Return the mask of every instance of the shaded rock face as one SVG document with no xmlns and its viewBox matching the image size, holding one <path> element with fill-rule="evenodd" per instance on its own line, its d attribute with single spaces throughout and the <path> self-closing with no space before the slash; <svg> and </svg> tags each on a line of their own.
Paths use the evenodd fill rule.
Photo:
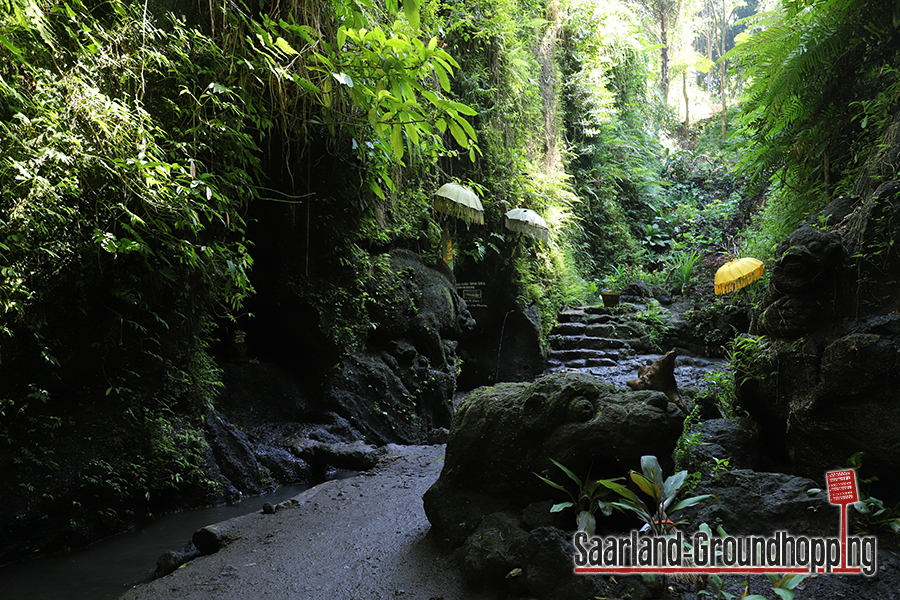
<svg viewBox="0 0 900 600">
<path fill-rule="evenodd" d="M 476 326 L 464 302 L 456 292 L 451 273 L 426 267 L 415 253 L 398 250 L 377 260 L 379 267 L 374 273 L 366 289 L 377 300 L 368 310 L 376 329 L 370 334 L 367 348 L 344 358 L 324 394 L 321 410 L 336 413 L 346 419 L 370 443 L 414 443 L 426 440 L 430 429 L 449 426 L 451 417 L 451 400 L 455 389 L 458 360 L 456 351 L 459 339 Z"/>
<path fill-rule="evenodd" d="M 864 476 L 880 476 L 872 492 L 900 497 L 900 481 L 887 476 L 900 468 L 900 432 L 895 425 L 900 414 L 895 391 L 900 383 L 900 315 L 896 314 L 900 304 L 900 254 L 892 245 L 900 218 L 900 181 L 883 185 L 865 199 L 842 197 L 803 224 L 778 248 L 779 261 L 772 266 L 772 279 L 750 332 L 768 336 L 757 352 L 745 355 L 738 375 L 740 404 L 759 422 L 763 442 L 780 448 L 796 473 L 822 482 L 826 471 L 841 467 L 854 452 L 866 452 Z"/>
<path fill-rule="evenodd" d="M 838 317 L 839 309 L 835 302 L 838 298 L 838 288 L 841 281 L 840 267 L 844 256 L 844 248 L 837 233 L 819 230 L 810 223 L 803 223 L 778 249 L 779 261 L 774 265 L 765 303 L 755 324 L 756 330 L 774 337 L 797 338 L 821 326 L 823 320 Z"/>
<path fill-rule="evenodd" d="M 676 470 L 687 469 L 690 473 L 709 471 L 714 468 L 717 460 L 728 460 L 730 468 L 763 470 L 762 453 L 759 444 L 759 436 L 754 422 L 747 418 L 712 418 L 692 426 L 684 444 L 684 448 L 676 451 Z"/>
<path fill-rule="evenodd" d="M 720 524 L 729 535 L 746 535 L 771 536 L 777 531 L 788 531 L 794 535 L 817 536 L 836 536 L 839 532 L 840 507 L 829 505 L 826 491 L 809 492 L 820 488 L 814 480 L 781 473 L 769 473 L 746 470 L 736 470 L 718 474 L 713 480 L 699 485 L 695 493 L 714 495 L 708 501 L 683 510 L 678 516 L 691 526 L 686 527 L 687 531 L 696 530 L 699 523 Z"/>
<path fill-rule="evenodd" d="M 496 382 L 509 382 L 530 381 L 543 372 L 546 361 L 540 342 L 541 335 L 536 317 L 517 310 L 508 312 L 501 325 L 500 343 L 498 347 Z"/>
<path fill-rule="evenodd" d="M 583 373 L 548 374 L 532 383 L 507 383 L 474 391 L 460 404 L 454 416 L 441 476 L 423 497 L 425 510 L 437 538 L 450 546 L 460 546 L 460 562 L 466 579 L 474 586 L 545 599 L 581 597 L 629 597 L 634 581 L 620 588 L 602 578 L 575 576 L 572 571 L 574 550 L 571 537 L 562 530 L 574 526 L 574 514 L 548 511 L 561 494 L 535 476 L 538 472 L 563 485 L 573 485 L 549 459 L 557 460 L 581 477 L 617 477 L 640 465 L 640 455 L 656 453 L 671 472 L 670 456 L 682 428 L 679 410 L 659 391 L 617 392 L 612 385 Z M 614 516 L 603 523 L 618 522 Z"/>
<path fill-rule="evenodd" d="M 555 497 L 555 492 L 534 474 L 541 473 L 558 480 L 564 476 L 549 460 L 554 459 L 581 476 L 614 477 L 638 467 L 643 454 L 656 454 L 664 463 L 671 454 L 682 427 L 679 411 L 659 391 L 617 392 L 612 386 L 589 375 L 574 373 L 559 373 L 545 376 L 532 383 L 506 383 L 472 392 L 459 406 L 453 420 L 442 475 L 425 496 L 425 510 L 439 537 L 456 546 L 475 531 L 484 516 L 510 506 L 524 508 L 526 504 Z"/>
</svg>

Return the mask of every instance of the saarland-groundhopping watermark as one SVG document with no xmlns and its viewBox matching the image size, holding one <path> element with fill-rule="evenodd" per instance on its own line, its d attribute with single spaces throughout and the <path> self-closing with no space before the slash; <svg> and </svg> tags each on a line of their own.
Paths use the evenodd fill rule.
<svg viewBox="0 0 900 600">
<path fill-rule="evenodd" d="M 625 536 L 589 536 L 583 530 L 573 534 L 575 574 L 698 574 L 835 573 L 874 576 L 877 571 L 877 540 L 875 536 L 847 536 L 847 505 L 858 501 L 855 470 L 849 469 L 826 473 L 829 503 L 841 506 L 840 537 L 815 537 L 791 534 L 785 531 L 778 531 L 772 537 L 754 536 L 735 536 L 715 537 L 702 530 L 688 537 L 679 532 L 665 536 L 643 535 L 636 530 Z"/>
</svg>

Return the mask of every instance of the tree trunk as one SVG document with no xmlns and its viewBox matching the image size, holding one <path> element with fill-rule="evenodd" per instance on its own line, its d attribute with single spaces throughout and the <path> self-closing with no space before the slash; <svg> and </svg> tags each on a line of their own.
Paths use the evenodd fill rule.
<svg viewBox="0 0 900 600">
<path fill-rule="evenodd" d="M 668 9 L 667 2 L 659 2 L 660 11 L 661 61 L 660 86 L 665 104 L 668 104 L 669 80 L 669 71 L 668 26 Z"/>
<path fill-rule="evenodd" d="M 709 29 L 707 35 L 707 57 L 711 66 L 713 63 L 713 53 L 716 35 L 715 34 L 715 25 L 712 17 L 711 16 Z M 711 95 L 713 90 L 713 81 L 712 68 L 710 67 L 706 74 L 707 93 Z"/>
<path fill-rule="evenodd" d="M 727 111 L 726 96 L 726 61 L 724 60 L 725 48 L 725 40 L 727 23 L 726 0 L 722 0 L 722 22 L 720 42 L 720 83 L 722 107 L 721 122 L 721 136 L 724 140 L 726 133 L 726 115 Z"/>
<path fill-rule="evenodd" d="M 683 92 L 685 104 L 685 118 L 684 125 L 687 130 L 690 126 L 689 101 L 687 79 L 687 69 L 683 73 Z"/>
</svg>

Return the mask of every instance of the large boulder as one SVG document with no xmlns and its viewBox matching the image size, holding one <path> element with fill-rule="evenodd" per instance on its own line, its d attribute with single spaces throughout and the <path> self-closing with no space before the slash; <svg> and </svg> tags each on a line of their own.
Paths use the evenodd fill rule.
<svg viewBox="0 0 900 600">
<path fill-rule="evenodd" d="M 579 473 L 619 475 L 625 470 L 638 465 L 643 454 L 670 455 L 681 430 L 681 421 L 663 393 L 654 391 L 617 392 L 612 385 L 584 373 L 558 373 L 545 376 L 532 383 L 507 383 L 474 391 L 459 406 L 453 420 L 442 477 L 460 487 L 502 497 L 540 494 L 550 489 L 533 474 L 552 468 L 552 458 Z"/>
<path fill-rule="evenodd" d="M 425 495 L 425 510 L 440 539 L 456 546 L 474 532 L 486 515 L 502 509 L 521 509 L 533 502 L 557 497 L 557 493 L 534 474 L 540 473 L 562 484 L 569 482 L 551 460 L 556 460 L 582 477 L 617 477 L 639 466 L 641 455 L 654 454 L 671 470 L 670 457 L 682 428 L 679 410 L 659 391 L 617 392 L 612 385 L 583 373 L 558 373 L 545 376 L 532 383 L 507 383 L 474 391 L 459 406 L 453 419 L 442 476 Z"/>
<path fill-rule="evenodd" d="M 655 453 L 671 472 L 670 457 L 682 428 L 681 411 L 660 391 L 618 391 L 610 384 L 583 373 L 570 372 L 547 375 L 531 383 L 506 383 L 473 391 L 462 401 L 454 415 L 441 476 L 422 498 L 435 538 L 449 546 L 459 546 L 460 565 L 466 580 L 475 588 L 486 588 L 505 594 L 550 600 L 580 597 L 648 597 L 649 592 L 637 578 L 617 582 L 609 578 L 573 575 L 574 548 L 567 530 L 575 527 L 574 512 L 550 513 L 550 506 L 566 496 L 537 477 L 538 473 L 576 492 L 575 484 L 550 460 L 554 459 L 582 478 L 617 477 L 639 467 L 641 455 Z M 624 527 L 622 514 L 603 519 L 603 527 Z"/>
</svg>

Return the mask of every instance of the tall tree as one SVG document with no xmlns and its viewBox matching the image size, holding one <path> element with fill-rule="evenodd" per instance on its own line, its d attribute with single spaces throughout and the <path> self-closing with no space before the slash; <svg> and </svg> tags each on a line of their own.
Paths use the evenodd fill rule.
<svg viewBox="0 0 900 600">
<path fill-rule="evenodd" d="M 673 41 L 671 33 L 675 30 L 682 14 L 683 7 L 690 0 L 632 0 L 639 8 L 646 27 L 660 47 L 660 70 L 659 87 L 663 99 L 667 104 L 670 84 L 670 58 Z"/>
</svg>

